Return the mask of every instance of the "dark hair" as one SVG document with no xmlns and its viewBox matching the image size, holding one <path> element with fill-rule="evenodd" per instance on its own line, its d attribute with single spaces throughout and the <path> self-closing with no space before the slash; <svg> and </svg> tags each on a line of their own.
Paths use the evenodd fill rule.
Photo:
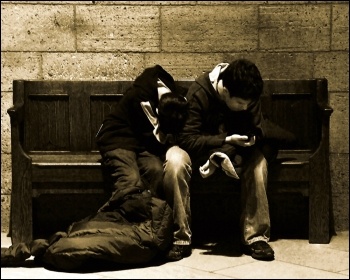
<svg viewBox="0 0 350 280">
<path fill-rule="evenodd" d="M 246 100 L 251 99 L 255 100 L 259 98 L 262 93 L 263 87 L 263 81 L 260 73 L 256 65 L 252 62 L 246 59 L 239 59 L 232 61 L 219 78 L 221 78 L 223 82 L 223 86 L 228 90 L 231 97 L 238 97 Z"/>
<path fill-rule="evenodd" d="M 159 101 L 158 108 L 158 117 L 160 130 L 164 133 L 169 134 L 178 134 L 182 129 L 188 116 L 188 103 L 185 97 L 181 95 L 173 93 L 166 93 L 161 96 Z"/>
</svg>

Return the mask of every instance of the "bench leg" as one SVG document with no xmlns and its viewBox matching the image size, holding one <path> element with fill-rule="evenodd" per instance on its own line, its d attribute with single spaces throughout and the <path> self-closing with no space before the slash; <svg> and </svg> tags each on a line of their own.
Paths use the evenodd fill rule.
<svg viewBox="0 0 350 280">
<path fill-rule="evenodd" d="M 327 159 L 321 155 L 320 155 L 313 158 L 310 162 L 310 173 L 309 204 L 309 243 L 318 244 L 327 244 L 330 242 L 331 234 L 330 227 L 331 229 L 331 183 L 330 178 L 329 163 Z"/>
<path fill-rule="evenodd" d="M 20 164 L 16 164 L 12 166 L 12 182 L 11 205 L 11 238 L 12 244 L 16 244 L 22 242 L 28 242 L 32 241 L 32 194 L 31 171 L 31 162 L 22 158 Z"/>
</svg>

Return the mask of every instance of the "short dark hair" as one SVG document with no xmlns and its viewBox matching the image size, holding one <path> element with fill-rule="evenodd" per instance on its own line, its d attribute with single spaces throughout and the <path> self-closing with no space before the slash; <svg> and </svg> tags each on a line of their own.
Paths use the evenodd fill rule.
<svg viewBox="0 0 350 280">
<path fill-rule="evenodd" d="M 158 117 L 160 130 L 164 133 L 169 134 L 178 134 L 182 129 L 188 116 L 188 103 L 185 97 L 181 95 L 170 92 L 171 93 L 166 93 L 162 95 L 159 101 L 158 108 Z"/>
<path fill-rule="evenodd" d="M 220 75 L 219 79 L 221 78 L 223 82 L 223 86 L 228 90 L 231 97 L 238 97 L 246 100 L 251 99 L 255 100 L 259 98 L 262 93 L 263 89 L 263 81 L 259 70 L 256 65 L 252 62 L 246 59 L 238 59 L 231 62 L 225 71 Z"/>
</svg>

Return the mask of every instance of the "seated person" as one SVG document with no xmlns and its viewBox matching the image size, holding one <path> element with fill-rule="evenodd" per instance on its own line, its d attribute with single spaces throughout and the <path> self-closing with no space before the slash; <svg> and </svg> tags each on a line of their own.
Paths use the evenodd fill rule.
<svg viewBox="0 0 350 280">
<path fill-rule="evenodd" d="M 191 171 L 191 163 L 188 154 L 177 145 L 178 134 L 183 127 L 187 116 L 187 101 L 185 97 L 186 91 L 176 85 L 171 75 L 160 66 L 156 65 L 145 70 L 135 80 L 132 87 L 128 89 L 117 105 L 116 109 L 105 118 L 96 136 L 97 143 L 102 157 L 102 164 L 109 172 L 113 180 L 114 190 L 120 190 L 132 186 L 150 190 L 152 195 L 165 199 L 172 209 L 174 222 L 173 233 L 173 246 L 167 255 L 168 260 L 179 260 L 191 254 L 190 206 L 189 195 L 189 183 Z M 113 195 L 112 198 L 98 211 L 107 211 L 113 207 Z"/>
<path fill-rule="evenodd" d="M 274 251 L 270 246 L 268 242 L 270 238 L 270 221 L 268 200 L 266 192 L 267 186 L 267 155 L 263 143 L 267 136 L 264 127 L 272 127 L 263 118 L 261 111 L 261 103 L 260 99 L 263 89 L 263 82 L 260 72 L 255 64 L 245 59 L 239 59 L 228 63 L 220 63 L 211 71 L 200 75 L 190 87 L 186 96 L 189 103 L 189 115 L 183 130 L 180 136 L 179 145 L 190 154 L 193 166 L 193 175 L 204 183 L 199 185 L 205 185 L 206 180 L 218 180 L 219 176 L 232 180 L 232 185 L 239 182 L 241 187 L 241 199 L 242 205 L 240 221 L 241 236 L 244 252 L 259 260 L 274 260 Z M 219 169 L 225 172 L 215 172 Z"/>
</svg>

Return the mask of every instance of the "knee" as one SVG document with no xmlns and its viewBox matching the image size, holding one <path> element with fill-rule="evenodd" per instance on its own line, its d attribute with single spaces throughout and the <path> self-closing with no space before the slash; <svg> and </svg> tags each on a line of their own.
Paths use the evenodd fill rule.
<svg viewBox="0 0 350 280">
<path fill-rule="evenodd" d="M 248 160 L 245 165 L 244 172 L 246 174 L 261 174 L 266 175 L 267 173 L 268 167 L 268 163 L 266 159 L 262 153 L 255 153 L 255 155 Z"/>
<path fill-rule="evenodd" d="M 268 172 L 267 163 L 267 161 L 263 155 L 260 155 L 256 160 L 254 165 L 252 169 L 252 174 L 254 174 L 254 178 L 258 180 L 266 181 Z"/>
<path fill-rule="evenodd" d="M 166 158 L 164 165 L 164 170 L 171 170 L 175 172 L 181 172 L 184 170 L 188 171 L 186 172 L 191 172 L 191 164 L 192 164 L 189 156 L 187 152 L 177 146 L 175 146 L 171 148 L 167 151 Z"/>
<path fill-rule="evenodd" d="M 261 170 L 265 172 L 267 170 L 268 166 L 268 162 L 264 156 L 262 154 L 259 158 L 257 165 L 257 167 Z"/>
</svg>

